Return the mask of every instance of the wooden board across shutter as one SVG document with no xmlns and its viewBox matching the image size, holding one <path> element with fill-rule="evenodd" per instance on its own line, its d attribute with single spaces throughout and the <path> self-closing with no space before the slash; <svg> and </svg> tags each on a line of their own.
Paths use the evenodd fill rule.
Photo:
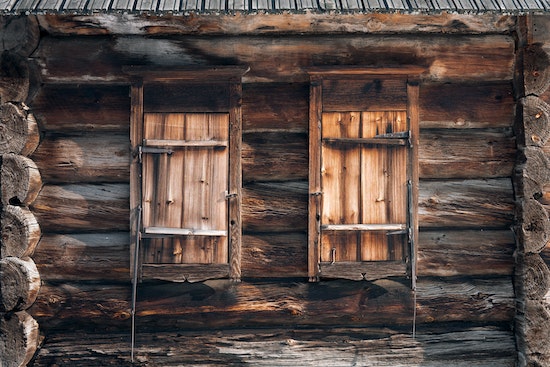
<svg viewBox="0 0 550 367">
<path fill-rule="evenodd" d="M 173 235 L 168 237 L 147 239 L 144 244 L 144 263 L 185 263 L 204 264 L 228 262 L 227 238 L 227 204 L 225 196 L 228 189 L 228 114 L 192 113 L 146 113 L 144 117 L 144 142 L 153 142 L 159 146 L 170 146 L 169 153 L 143 153 L 143 225 L 146 234 L 160 235 L 164 234 Z M 176 232 L 172 229 L 185 229 L 197 235 L 173 236 Z M 217 142 L 218 146 L 210 146 L 211 142 Z"/>
</svg>

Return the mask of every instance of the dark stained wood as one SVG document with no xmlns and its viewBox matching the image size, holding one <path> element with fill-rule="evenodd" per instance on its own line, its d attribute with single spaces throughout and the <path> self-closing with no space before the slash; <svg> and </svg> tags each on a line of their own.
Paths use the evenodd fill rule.
<svg viewBox="0 0 550 367">
<path fill-rule="evenodd" d="M 9 103 L 0 103 L 0 153 L 4 154 L 9 153 L 20 154 L 24 156 L 28 156 L 35 150 L 39 143 L 40 138 L 37 123 L 33 114 L 29 113 L 27 108 L 22 105 Z"/>
<path fill-rule="evenodd" d="M 235 327 L 272 326 L 285 327 L 299 325 L 350 325 L 361 327 L 381 325 L 412 326 L 414 308 L 412 291 L 407 279 L 379 280 L 374 282 L 337 280 L 308 283 L 307 279 L 291 280 L 276 280 L 231 282 L 230 280 L 210 280 L 198 283 L 143 283 L 139 285 L 137 311 L 139 330 L 204 329 Z M 514 315 L 514 297 L 511 277 L 473 278 L 419 278 L 417 286 L 417 324 L 454 321 L 471 322 L 510 322 Z M 89 282 L 85 283 L 52 283 L 46 282 L 30 311 L 45 330 L 61 330 L 70 325 L 74 328 L 93 326 L 98 329 L 128 330 L 131 287 L 129 283 L 114 284 Z"/>
<path fill-rule="evenodd" d="M 129 254 L 130 232 L 107 232 L 105 233 L 61 234 L 47 233 L 43 235 L 34 253 L 33 258 L 38 267 L 42 279 L 51 281 L 58 280 L 90 280 L 111 282 L 116 281 L 126 281 L 130 279 L 129 271 L 130 259 Z"/>
<path fill-rule="evenodd" d="M 243 179 L 245 182 L 254 181 L 289 181 L 306 180 L 308 169 L 307 142 L 307 135 L 304 133 L 287 133 L 284 131 L 271 131 L 263 132 L 247 133 L 243 134 L 242 162 L 243 168 Z"/>
<path fill-rule="evenodd" d="M 73 232 L 87 232 L 91 229 L 95 231 L 125 231 L 129 229 L 129 184 L 74 184 L 57 186 L 51 185 L 45 185 L 37 199 L 33 204 L 31 208 L 44 232 L 68 233 Z"/>
<path fill-rule="evenodd" d="M 470 275 L 512 275 L 514 268 L 514 253 L 516 245 L 512 230 L 458 230 L 454 231 L 448 230 L 437 230 L 435 231 L 420 231 L 417 245 L 418 251 L 418 276 L 443 276 Z"/>
<path fill-rule="evenodd" d="M 30 55 L 38 45 L 40 38 L 40 31 L 36 17 L 22 15 L 22 16 L 1 17 L 0 22 L 0 42 L 2 50 L 7 50 L 25 57 Z"/>
<path fill-rule="evenodd" d="M 515 366 L 514 336 L 512 332 L 503 326 L 471 326 L 455 327 L 451 324 L 440 324 L 432 327 L 423 327 L 413 339 L 408 330 L 391 330 L 387 328 L 289 328 L 237 330 L 224 330 L 208 333 L 194 331 L 164 332 L 137 332 L 136 364 L 160 365 L 169 367 L 182 366 L 236 366 L 246 364 L 262 367 L 291 367 L 298 363 L 302 366 L 349 365 L 407 367 L 413 367 L 419 364 L 464 367 L 474 366 L 482 360 L 484 364 L 505 367 Z M 51 333 L 44 349 L 40 350 L 32 365 L 39 367 L 48 367 L 54 364 L 61 366 L 77 363 L 83 367 L 95 367 L 100 353 L 103 366 L 117 366 L 129 364 L 130 348 L 127 335 L 123 333 L 96 334 L 73 331 Z"/>
<path fill-rule="evenodd" d="M 473 130 L 445 129 L 421 130 L 420 137 L 419 152 L 420 178 L 484 178 L 507 177 L 512 176 L 516 154 L 516 141 L 509 130 L 497 131 L 487 131 L 480 129 Z"/>
<path fill-rule="evenodd" d="M 511 82 L 481 83 L 477 81 L 473 83 L 423 83 L 420 89 L 420 128 L 454 128 L 458 129 L 477 128 L 503 128 L 512 126 L 514 114 L 514 101 Z"/>
<path fill-rule="evenodd" d="M 26 208 L 17 206 L 8 205 L 3 207 L 0 217 L 0 222 L 2 238 L 0 252 L 0 258 L 8 256 L 18 257 L 31 256 L 41 236 L 41 231 L 35 216 Z"/>
<path fill-rule="evenodd" d="M 243 122 L 243 133 L 287 131 L 307 133 L 309 97 L 309 83 L 249 83 L 243 85 L 243 104 L 242 108 Z"/>
<path fill-rule="evenodd" d="M 24 57 L 9 51 L 5 51 L 0 54 L 0 101 L 5 102 L 25 102 L 29 92 L 29 69 L 26 58 Z"/>
<path fill-rule="evenodd" d="M 1 180 L 0 178 L 2 203 L 5 205 L 9 204 L 20 205 L 29 205 L 35 200 L 42 186 L 42 182 L 40 173 L 35 163 L 30 159 L 21 155 L 9 154 L 3 154 L 1 157 Z"/>
<path fill-rule="evenodd" d="M 514 221 L 514 205 L 511 179 L 501 179 L 470 180 L 428 181 L 419 181 L 419 228 L 428 227 L 432 228 L 441 227 L 500 228 L 509 227 Z"/>
<path fill-rule="evenodd" d="M 33 260 L 28 257 L 21 258 L 13 257 L 5 257 L 0 260 L 0 312 L 4 312 L 21 311 L 29 308 L 36 299 L 40 288 L 41 280 L 36 266 Z"/>
<path fill-rule="evenodd" d="M 148 83 L 144 89 L 144 112 L 226 112 L 229 108 L 229 85 L 225 83 L 214 84 L 210 83 L 200 84 L 195 83 L 191 86 L 178 83 L 165 84 L 157 83 Z"/>
<path fill-rule="evenodd" d="M 113 131 L 128 132 L 129 128 L 130 108 L 129 87 L 122 85 L 106 85 L 88 84 L 84 85 L 70 84 L 61 84 L 59 85 L 44 85 L 32 102 L 32 108 L 42 128 L 48 131 L 62 131 L 63 133 L 101 131 Z"/>
<path fill-rule="evenodd" d="M 509 36 L 489 35 L 483 37 L 461 36 L 448 37 L 435 35 L 418 38 L 413 42 L 399 36 L 358 36 L 340 35 L 336 36 L 320 36 L 316 38 L 289 36 L 283 39 L 274 36 L 256 37 L 197 37 L 191 36 L 180 39 L 147 39 L 137 36 L 119 37 L 115 44 L 110 37 L 68 38 L 44 37 L 37 51 L 33 55 L 43 66 L 42 79 L 47 82 L 127 82 L 122 70 L 124 64 L 145 65 L 149 64 L 178 66 L 213 65 L 222 63 L 226 65 L 248 65 L 251 71 L 243 78 L 243 82 L 306 82 L 308 78 L 304 69 L 312 66 L 357 65 L 374 67 L 407 65 L 430 66 L 430 79 L 438 81 L 511 80 L 513 68 L 514 42 Z M 163 56 L 158 56 L 159 46 L 163 51 Z"/>
<path fill-rule="evenodd" d="M 0 353 L 3 362 L 6 366 L 11 367 L 26 366 L 30 362 L 36 351 L 40 342 L 40 337 L 37 323 L 26 311 L 21 311 L 16 313 L 0 314 Z"/>
<path fill-rule="evenodd" d="M 408 14 L 377 12 L 367 14 L 341 13 L 327 12 L 323 13 L 313 12 L 295 14 L 291 12 L 285 13 L 258 12 L 248 15 L 244 14 L 221 16 L 214 14 L 203 14 L 199 17 L 184 17 L 167 15 L 159 16 L 146 15 L 105 16 L 98 13 L 93 21 L 85 17 L 66 15 L 42 15 L 38 16 L 41 25 L 50 33 L 61 35 L 99 35 L 128 33 L 156 35 L 177 34 L 226 34 L 230 35 L 251 34 L 301 34 L 307 32 L 320 34 L 349 32 L 373 34 L 404 33 L 436 33 L 457 34 L 508 33 L 516 24 L 514 17 L 495 13 L 477 14 L 460 14 L 452 12 L 444 12 L 436 14 Z M 141 26 L 134 28 L 125 27 L 127 21 Z"/>
<path fill-rule="evenodd" d="M 47 183 L 106 182 L 129 182 L 130 144 L 128 134 L 91 132 L 84 135 L 46 135 L 39 147 L 31 157 L 34 161 L 42 174 L 43 181 Z"/>
</svg>

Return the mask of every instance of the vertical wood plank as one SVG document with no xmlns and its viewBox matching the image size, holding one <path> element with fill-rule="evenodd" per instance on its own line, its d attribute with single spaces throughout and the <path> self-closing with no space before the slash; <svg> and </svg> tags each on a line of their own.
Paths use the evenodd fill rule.
<svg viewBox="0 0 550 367">
<path fill-rule="evenodd" d="M 141 203 L 141 179 L 140 181 L 141 169 L 139 159 L 137 152 L 138 148 L 141 144 L 141 139 L 143 132 L 143 84 L 141 80 L 133 81 L 130 91 L 131 99 L 130 134 L 130 145 L 132 153 L 132 159 L 130 165 L 130 180 L 132 189 L 130 192 L 130 231 L 132 238 L 130 244 L 130 277 L 134 275 L 135 254 L 137 234 L 140 229 L 138 227 L 138 217 L 140 213 L 139 207 Z"/>
<path fill-rule="evenodd" d="M 320 238 L 321 196 L 321 159 L 320 150 L 322 111 L 322 84 L 319 78 L 312 77 L 310 88 L 309 133 L 309 183 L 308 214 L 308 275 L 310 281 L 319 281 L 319 242 Z"/>
<path fill-rule="evenodd" d="M 242 85 L 239 80 L 232 80 L 230 84 L 230 90 L 229 133 L 229 199 L 229 220 L 230 236 L 229 240 L 230 262 L 230 278 L 235 281 L 240 281 L 241 275 L 241 249 L 242 237 L 241 214 L 242 192 L 242 167 L 241 163 L 242 145 L 242 113 L 241 109 L 242 103 Z"/>
<path fill-rule="evenodd" d="M 419 83 L 415 81 L 408 81 L 407 86 L 408 101 L 407 104 L 407 115 L 410 133 L 411 133 L 411 156 L 409 160 L 410 164 L 410 170 L 409 175 L 411 180 L 412 192 L 412 209 L 411 211 L 412 217 L 408 219 L 411 221 L 412 231 L 411 239 L 414 244 L 418 244 L 418 198 L 419 192 L 418 188 L 419 174 L 419 157 L 418 153 L 419 137 L 420 133 L 419 128 Z M 416 289 L 416 272 L 417 246 L 414 246 L 413 253 L 410 254 L 410 261 L 412 273 L 412 288 Z"/>
</svg>

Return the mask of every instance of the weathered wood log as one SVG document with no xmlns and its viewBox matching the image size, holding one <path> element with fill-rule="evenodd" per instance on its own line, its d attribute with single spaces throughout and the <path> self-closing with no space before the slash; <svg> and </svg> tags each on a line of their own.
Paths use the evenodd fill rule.
<svg viewBox="0 0 550 367">
<path fill-rule="evenodd" d="M 421 328 L 414 339 L 407 330 L 392 330 L 385 328 L 287 328 L 232 330 L 219 330 L 208 332 L 181 330 L 177 332 L 144 332 L 138 329 L 135 353 L 136 364 L 162 365 L 168 367 L 209 365 L 213 366 L 250 365 L 262 367 L 280 366 L 284 367 L 299 366 L 368 366 L 391 367 L 440 366 L 448 365 L 455 367 L 488 366 L 515 367 L 515 349 L 513 332 L 502 327 L 489 325 L 470 326 L 445 324 L 435 327 Z M 73 364 L 83 367 L 96 367 L 99 360 L 103 366 L 128 364 L 131 353 L 127 335 L 122 333 L 95 333 L 71 330 L 49 334 L 45 345 L 39 352 L 32 365 L 37 367 L 64 366 Z"/>
<path fill-rule="evenodd" d="M 543 299 L 550 289 L 550 270 L 540 255 L 541 254 L 531 254 L 533 253 L 519 257 L 516 275 L 521 280 L 521 285 L 517 288 L 522 290 L 521 299 Z"/>
<path fill-rule="evenodd" d="M 64 84 L 60 85 L 44 85 L 32 102 L 32 108 L 43 129 L 50 131 L 62 131 L 63 133 L 78 132 L 105 131 L 113 132 L 117 131 L 127 133 L 129 129 L 130 108 L 129 87 L 124 85 L 99 85 L 95 84 L 79 85 Z"/>
<path fill-rule="evenodd" d="M 515 239 L 511 230 L 485 230 L 445 231 L 439 230 L 437 231 L 420 231 L 418 241 L 417 275 L 422 276 L 444 276 L 467 275 L 512 275 L 514 268 Z"/>
<path fill-rule="evenodd" d="M 541 44 L 529 44 L 524 50 L 524 61 L 523 65 L 524 81 L 525 95 L 531 95 L 540 96 L 545 93 L 550 85 L 550 60 L 548 55 Z"/>
<path fill-rule="evenodd" d="M 125 281 L 129 280 L 130 238 L 130 232 L 112 232 L 107 233 L 65 234 L 44 234 L 41 239 L 32 257 L 37 264 L 42 280 L 68 280 Z"/>
<path fill-rule="evenodd" d="M 106 16 L 99 14 L 92 19 L 80 16 L 60 15 L 42 15 L 38 17 L 41 26 L 51 34 L 66 35 L 96 35 L 117 34 L 170 35 L 183 34 L 192 35 L 198 32 L 215 35 L 222 34 L 234 35 L 247 34 L 253 35 L 268 34 L 339 33 L 379 33 L 383 34 L 394 33 L 451 33 L 455 34 L 506 33 L 514 29 L 515 23 L 514 17 L 494 13 L 476 14 L 460 14 L 443 12 L 438 14 L 409 14 L 373 12 L 369 14 L 340 13 L 324 12 L 326 13 L 308 12 L 304 14 L 259 12 L 248 15 L 241 13 L 224 16 L 203 14 L 199 17 L 184 17 L 165 15 L 161 17 L 151 16 L 112 14 Z M 132 28 L 124 27 L 129 22 L 140 26 Z"/>
<path fill-rule="evenodd" d="M 41 231 L 34 215 L 27 209 L 22 207 L 6 205 L 0 215 L 0 224 L 2 236 L 0 251 L 0 259 L 7 256 L 22 257 L 32 255 L 41 235 Z"/>
<path fill-rule="evenodd" d="M 309 87 L 309 83 L 250 83 L 243 85 L 243 133 L 278 131 L 282 130 L 302 133 L 306 133 L 308 129 Z"/>
<path fill-rule="evenodd" d="M 0 172 L 1 172 L 0 181 L 1 196 L 3 205 L 11 204 L 14 205 L 30 205 L 36 198 L 42 186 L 41 176 L 37 166 L 31 159 L 23 156 L 11 154 L 4 154 L 0 156 L 1 167 Z"/>
<path fill-rule="evenodd" d="M 526 354 L 524 356 L 528 366 L 544 366 L 550 364 L 550 311 L 548 305 L 543 302 L 545 301 L 525 299 L 521 312 L 516 323 L 519 328 L 518 333 L 518 349 Z"/>
<path fill-rule="evenodd" d="M 433 228 L 442 227 L 499 228 L 508 228 L 514 221 L 514 206 L 512 184 L 511 179 L 504 178 L 500 179 L 472 180 L 426 181 L 419 181 L 419 207 L 418 211 L 420 228 L 427 227 Z"/>
<path fill-rule="evenodd" d="M 4 51 L 0 56 L 0 102 L 24 102 L 28 96 L 29 90 L 29 69 L 25 58 L 9 51 Z"/>
<path fill-rule="evenodd" d="M 420 128 L 456 128 L 460 129 L 479 128 L 504 128 L 513 126 L 514 112 L 514 100 L 511 82 L 480 83 L 477 79 L 475 83 L 423 83 L 420 89 Z"/>
<path fill-rule="evenodd" d="M 0 17 L 0 45 L 2 45 L 1 51 L 5 50 L 27 57 L 37 48 L 40 38 L 40 31 L 37 20 L 34 16 L 20 16 Z"/>
<path fill-rule="evenodd" d="M 408 280 L 380 280 L 376 282 L 336 280 L 311 283 L 304 280 L 284 280 L 244 281 L 236 284 L 226 280 L 211 280 L 199 283 L 143 283 L 139 285 L 137 309 L 140 330 L 179 329 L 206 329 L 251 326 L 340 325 L 352 325 L 358 327 L 382 325 L 412 326 L 414 309 L 412 292 Z M 467 278 L 419 278 L 417 293 L 417 324 L 453 321 L 476 322 L 510 322 L 515 315 L 512 277 Z M 127 330 L 130 313 L 131 284 L 83 283 L 52 283 L 44 282 L 39 295 L 29 312 L 48 330 L 80 326 Z"/>
<path fill-rule="evenodd" d="M 37 123 L 33 115 L 28 112 L 25 106 L 8 103 L 0 103 L 0 154 L 13 153 L 28 156 L 35 150 L 39 143 L 40 138 Z"/>
<path fill-rule="evenodd" d="M 0 356 L 2 356 L 2 366 L 9 367 L 24 367 L 30 362 L 38 347 L 40 339 L 39 336 L 38 324 L 26 311 L 16 312 L 17 313 L 0 314 Z"/>
<path fill-rule="evenodd" d="M 31 207 L 44 232 L 55 232 L 60 233 L 89 231 L 91 229 L 97 231 L 127 231 L 129 227 L 129 184 L 82 184 L 78 184 L 61 186 L 45 185 Z"/>
<path fill-rule="evenodd" d="M 523 116 L 525 140 L 525 144 L 527 145 L 544 146 L 550 137 L 550 105 L 539 98 L 535 96 L 527 96 L 522 99 L 521 103 L 523 106 Z"/>
<path fill-rule="evenodd" d="M 48 183 L 103 182 L 129 182 L 130 155 L 129 136 L 125 134 L 90 133 L 83 136 L 47 136 L 32 156 L 42 175 L 43 180 Z"/>
<path fill-rule="evenodd" d="M 524 198 L 539 199 L 543 198 L 547 190 L 545 188 L 550 182 L 550 161 L 543 149 L 538 147 L 528 146 L 523 149 L 520 163 L 516 167 L 516 171 L 518 171 L 522 179 L 516 189 L 517 195 L 518 195 Z"/>
<path fill-rule="evenodd" d="M 40 288 L 41 280 L 36 266 L 33 260 L 28 257 L 21 258 L 11 257 L 6 257 L 0 260 L 0 312 L 20 311 L 29 308 L 36 299 Z"/>
<path fill-rule="evenodd" d="M 548 213 L 542 205 L 537 200 L 531 199 L 525 199 L 523 203 L 522 219 L 521 228 L 523 249 L 525 253 L 538 253 L 544 249 L 550 240 L 550 221 Z"/>
<path fill-rule="evenodd" d="M 478 130 L 473 131 L 469 129 L 461 130 L 436 130 L 421 130 L 419 149 L 419 178 L 479 178 L 508 177 L 512 175 L 516 152 L 516 146 L 515 139 L 508 130 L 498 132 Z"/>
<path fill-rule="evenodd" d="M 45 82 L 71 82 L 110 81 L 127 82 L 121 68 L 130 61 L 136 65 L 144 64 L 203 65 L 219 63 L 219 60 L 230 60 L 236 64 L 250 66 L 250 72 L 243 78 L 243 82 L 308 82 L 308 76 L 304 68 L 326 64 L 379 66 L 384 64 L 430 66 L 430 79 L 438 81 L 511 80 L 513 76 L 514 42 L 510 36 L 488 35 L 483 37 L 463 36 L 449 37 L 436 35 L 421 37 L 410 43 L 410 38 L 392 37 L 381 37 L 373 35 L 343 35 L 338 37 L 320 36 L 316 39 L 291 36 L 282 38 L 273 36 L 257 37 L 223 37 L 209 38 L 190 36 L 182 40 L 145 38 L 137 36 L 119 37 L 114 43 L 111 37 L 61 38 L 46 37 L 42 39 L 39 48 L 34 54 L 43 66 L 43 78 Z"/>
</svg>

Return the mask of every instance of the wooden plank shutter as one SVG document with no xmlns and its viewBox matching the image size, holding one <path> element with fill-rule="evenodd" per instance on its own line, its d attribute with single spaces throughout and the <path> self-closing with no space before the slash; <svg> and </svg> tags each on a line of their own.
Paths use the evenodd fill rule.
<svg viewBox="0 0 550 367">
<path fill-rule="evenodd" d="M 340 71 L 317 69 L 311 71 L 310 134 L 309 267 L 310 280 L 315 281 L 321 277 L 371 280 L 383 277 L 412 275 L 415 253 L 413 245 L 416 232 L 415 216 L 417 199 L 415 191 L 417 179 L 416 145 L 418 122 L 417 109 L 410 107 L 418 104 L 402 69 L 396 74 L 379 75 L 367 69 L 363 72 L 357 69 Z"/>
<path fill-rule="evenodd" d="M 140 278 L 150 278 L 177 281 L 198 281 L 207 279 L 228 277 L 236 280 L 240 279 L 240 259 L 241 227 L 240 211 L 242 178 L 240 161 L 242 121 L 240 107 L 241 90 L 240 79 L 246 70 L 238 67 L 223 67 L 214 69 L 172 70 L 164 72 L 133 68 L 126 70 L 136 78 L 132 87 L 132 111 L 131 142 L 135 158 L 131 168 L 132 246 L 133 266 Z"/>
</svg>

